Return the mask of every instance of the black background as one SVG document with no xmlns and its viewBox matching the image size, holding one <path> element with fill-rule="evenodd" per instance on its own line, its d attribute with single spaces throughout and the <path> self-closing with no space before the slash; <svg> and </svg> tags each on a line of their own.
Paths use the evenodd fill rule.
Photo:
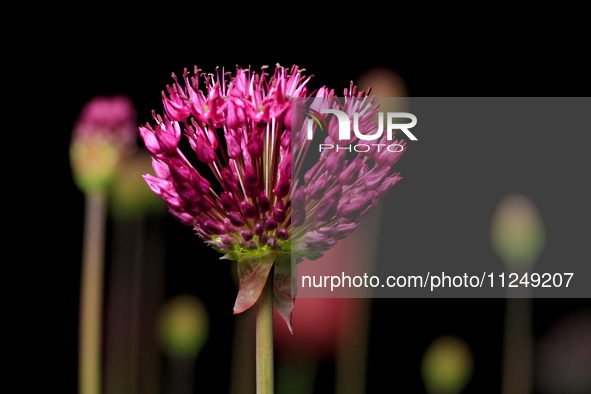
<svg viewBox="0 0 591 394">
<path fill-rule="evenodd" d="M 83 105 L 95 95 L 127 94 L 137 107 L 139 124 L 151 121 L 151 109 L 162 112 L 160 91 L 172 81 L 169 74 L 197 65 L 205 72 L 213 72 L 218 65 L 233 71 L 236 63 L 242 67 L 280 64 L 287 67 L 296 64 L 315 75 L 308 86 L 313 90 L 325 84 L 339 92 L 370 67 L 385 66 L 395 69 L 407 83 L 409 96 L 426 97 L 589 96 L 589 72 L 575 31 L 567 35 L 569 40 L 555 40 L 554 34 L 498 37 L 460 29 L 457 33 L 441 35 L 435 26 L 422 40 L 406 38 L 402 31 L 356 28 L 360 37 L 352 39 L 341 30 L 315 28 L 313 34 L 298 35 L 278 18 L 261 28 L 250 18 L 225 24 L 195 7 L 195 11 L 167 16 L 154 8 L 149 18 L 87 20 L 79 17 L 66 29 L 56 22 L 35 31 L 34 40 L 3 52 L 10 105 L 21 119 L 7 131 L 18 142 L 9 149 L 17 154 L 6 169 L 8 177 L 23 181 L 25 188 L 7 186 L 11 210 L 17 214 L 19 247 L 10 264 L 24 269 L 9 298 L 27 318 L 27 337 L 20 368 L 30 380 L 23 385 L 39 383 L 68 393 L 77 391 L 77 337 L 84 198 L 71 179 L 68 154 L 71 129 Z M 423 391 L 418 364 L 425 348 L 438 336 L 451 333 L 466 339 L 474 354 L 476 370 L 467 392 L 499 392 L 500 386 L 504 300 L 436 299 L 380 299 L 373 302 L 368 372 L 368 392 L 378 392 L 393 384 L 403 391 Z M 169 217 L 166 222 L 167 262 L 166 297 L 185 292 L 199 295 L 208 307 L 212 324 L 210 340 L 197 363 L 201 374 L 225 388 L 229 377 L 234 296 L 229 267 L 202 243 L 194 233 Z M 546 299 L 533 301 L 534 334 L 538 339 L 559 317 L 590 306 L 589 300 L 560 300 Z"/>
</svg>

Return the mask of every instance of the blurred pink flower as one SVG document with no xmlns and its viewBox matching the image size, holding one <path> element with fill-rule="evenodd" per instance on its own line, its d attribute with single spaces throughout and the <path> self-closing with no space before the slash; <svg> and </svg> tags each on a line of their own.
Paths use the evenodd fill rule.
<svg viewBox="0 0 591 394">
<path fill-rule="evenodd" d="M 123 159 L 134 149 L 137 137 L 136 130 L 136 111 L 134 105 L 128 97 L 121 95 L 110 97 L 96 96 L 84 106 L 74 126 L 70 148 L 70 158 L 74 177 L 80 189 L 87 193 L 103 191 L 109 186 L 113 179 L 116 169 Z"/>
</svg>

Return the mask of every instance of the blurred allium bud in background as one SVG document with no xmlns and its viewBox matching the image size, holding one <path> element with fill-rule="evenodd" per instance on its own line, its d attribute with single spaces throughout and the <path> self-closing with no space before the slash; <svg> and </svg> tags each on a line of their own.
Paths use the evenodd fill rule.
<svg viewBox="0 0 591 394">
<path fill-rule="evenodd" d="M 470 349 L 466 343 L 461 339 L 453 336 L 443 336 L 435 340 L 425 351 L 421 365 L 421 371 L 424 383 L 428 393 L 459 393 L 463 391 L 471 378 L 473 370 L 473 357 Z"/>
<path fill-rule="evenodd" d="M 491 241 L 495 250 L 508 268 L 514 270 L 526 270 L 531 269 L 541 253 L 545 243 L 545 233 L 543 220 L 535 204 L 527 197 L 521 194 L 512 194 L 504 198 L 499 204 L 492 219 L 491 228 Z"/>
<path fill-rule="evenodd" d="M 128 97 L 121 95 L 111 97 L 97 96 L 90 100 L 83 108 L 80 115 L 75 124 L 70 147 L 70 158 L 73 175 L 78 187 L 85 193 L 91 193 L 104 191 L 112 181 L 118 164 L 135 148 L 136 136 L 136 111 L 134 105 Z"/>
</svg>

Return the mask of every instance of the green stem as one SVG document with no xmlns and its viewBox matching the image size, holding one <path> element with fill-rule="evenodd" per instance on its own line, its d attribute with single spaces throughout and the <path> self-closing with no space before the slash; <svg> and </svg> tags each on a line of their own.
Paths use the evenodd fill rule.
<svg viewBox="0 0 591 394">
<path fill-rule="evenodd" d="M 86 205 L 84 239 L 80 308 L 80 338 L 79 349 L 80 353 L 79 368 L 79 389 L 81 394 L 98 394 L 102 391 L 101 352 L 101 336 L 103 280 L 104 260 L 105 212 L 105 198 L 101 193 L 86 195 Z"/>
<path fill-rule="evenodd" d="M 273 267 L 270 272 L 265 285 L 257 301 L 256 330 L 256 366 L 257 388 L 257 394 L 273 394 L 274 390 L 274 375 L 273 352 Z"/>
</svg>

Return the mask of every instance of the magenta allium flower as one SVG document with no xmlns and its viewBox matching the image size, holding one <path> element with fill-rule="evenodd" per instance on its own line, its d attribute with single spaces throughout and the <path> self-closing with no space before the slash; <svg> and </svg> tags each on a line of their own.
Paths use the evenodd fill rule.
<svg viewBox="0 0 591 394">
<path fill-rule="evenodd" d="M 165 115 L 153 115 L 154 124 L 140 127 L 139 131 L 147 148 L 153 155 L 153 167 L 156 175 L 143 175 L 150 188 L 168 203 L 170 212 L 183 224 L 192 226 L 205 242 L 223 254 L 222 259 L 237 260 L 240 287 L 234 310 L 237 314 L 251 307 L 257 300 L 273 266 L 274 306 L 290 326 L 293 301 L 291 294 L 291 260 L 316 259 L 356 228 L 361 218 L 367 214 L 400 178 L 399 173 L 389 174 L 390 169 L 402 153 L 364 152 L 349 162 L 344 151 L 324 151 L 316 165 L 304 174 L 304 183 L 295 179 L 311 141 L 307 140 L 304 126 L 295 115 L 297 98 L 308 98 L 306 85 L 309 81 L 295 65 L 289 71 L 277 65 L 273 75 L 255 73 L 248 69 L 237 69 L 235 76 L 203 74 L 203 85 L 199 86 L 198 69 L 192 77 L 185 68 L 182 85 L 173 73 L 174 84 L 162 93 Z M 358 127 L 362 133 L 372 133 L 376 123 L 367 121 L 377 113 L 374 99 L 352 86 L 345 90 L 345 104 L 340 104 L 332 90 L 322 87 L 311 97 L 313 109 L 338 108 L 352 115 L 354 111 L 364 113 Z M 198 159 L 210 168 L 219 184 L 214 186 L 194 168 L 178 147 L 182 134 L 187 138 Z M 337 123 L 330 121 L 326 143 L 334 144 Z"/>
<path fill-rule="evenodd" d="M 85 192 L 91 192 L 104 191 L 112 181 L 117 167 L 121 162 L 135 147 L 137 137 L 136 128 L 136 111 L 134 105 L 128 97 L 121 95 L 111 97 L 97 96 L 90 100 L 83 108 L 73 130 L 70 151 L 71 164 L 75 179 L 79 187 Z"/>
</svg>

